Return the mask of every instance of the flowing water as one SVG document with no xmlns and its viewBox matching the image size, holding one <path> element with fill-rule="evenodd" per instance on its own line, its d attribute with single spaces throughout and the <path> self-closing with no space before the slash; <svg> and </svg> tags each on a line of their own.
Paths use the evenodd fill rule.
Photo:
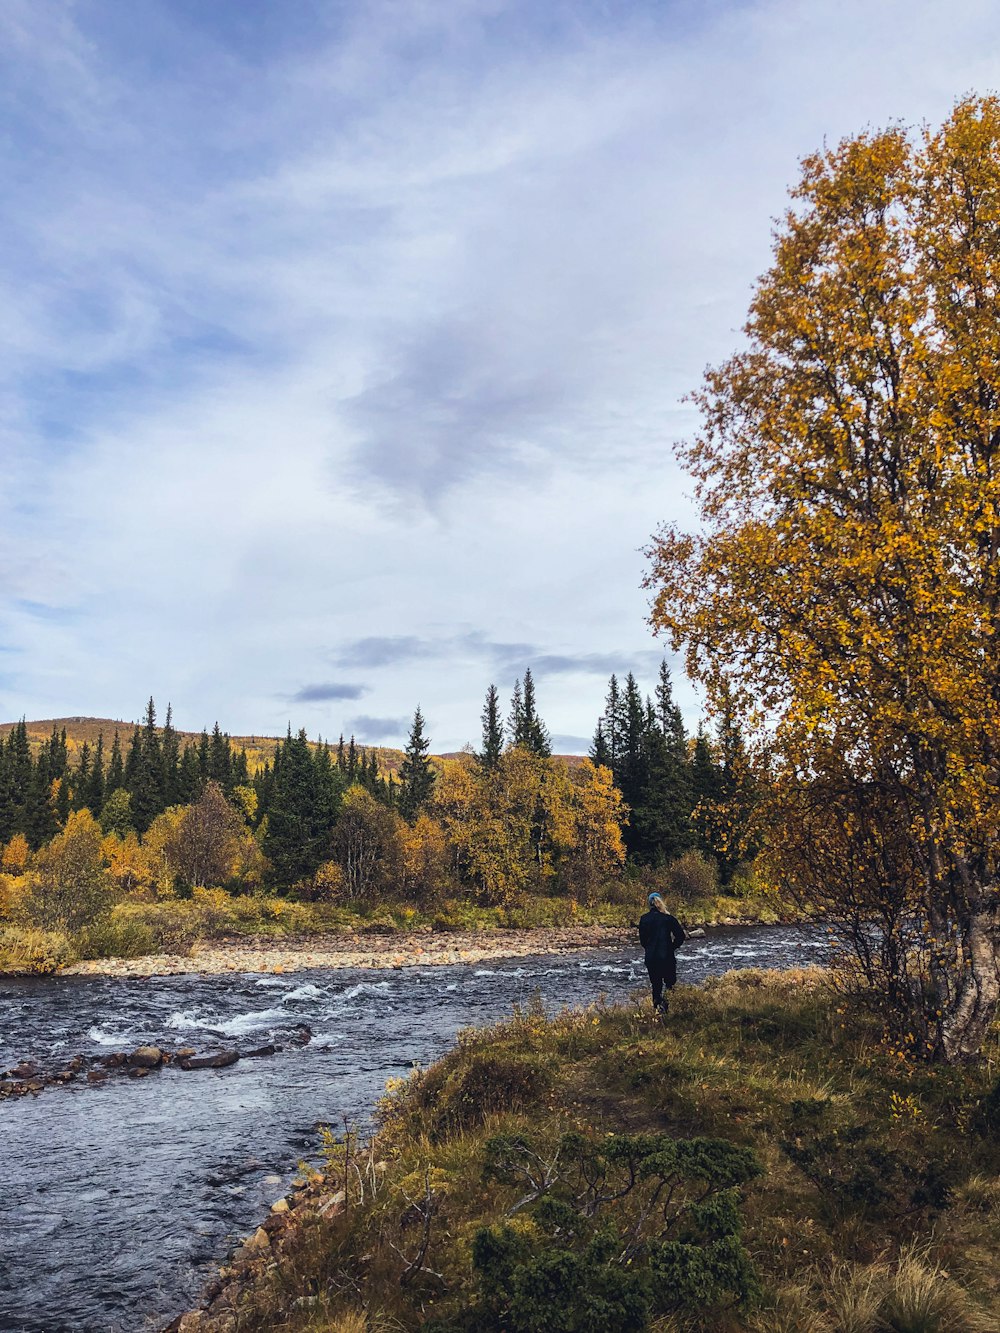
<svg viewBox="0 0 1000 1333">
<path fill-rule="evenodd" d="M 55 1070 L 75 1056 L 131 1050 L 144 1043 L 206 1051 L 282 1044 L 281 1052 L 218 1070 L 183 1071 L 172 1065 L 140 1081 L 113 1076 L 104 1084 L 74 1083 L 0 1103 L 0 1332 L 5 1333 L 123 1333 L 157 1327 L 194 1302 L 201 1286 L 237 1238 L 248 1233 L 288 1188 L 299 1161 L 316 1157 L 318 1124 L 363 1126 L 388 1077 L 431 1062 L 448 1048 L 460 1028 L 493 1022 L 540 994 L 548 1009 L 626 998 L 646 978 L 636 946 L 556 956 L 386 971 L 316 970 L 278 976 L 257 974 L 134 979 L 78 977 L 0 981 L 0 1071 L 28 1058 Z M 686 945 L 679 956 L 680 981 L 695 982 L 738 966 L 787 967 L 825 961 L 827 936 L 814 928 L 760 927 L 716 930 Z M 314 1033 L 304 1048 L 290 1044 L 303 1023 Z"/>
</svg>

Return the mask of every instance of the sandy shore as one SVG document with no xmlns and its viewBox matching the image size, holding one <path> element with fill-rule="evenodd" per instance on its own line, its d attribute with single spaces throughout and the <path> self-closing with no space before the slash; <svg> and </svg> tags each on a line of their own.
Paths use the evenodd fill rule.
<svg viewBox="0 0 1000 1333">
<path fill-rule="evenodd" d="M 59 975 L 97 975 L 139 977 L 236 972 L 259 973 L 284 973 L 316 968 L 359 968 L 388 969 L 415 966 L 472 964 L 494 959 L 568 953 L 576 950 L 618 946 L 636 938 L 634 928 L 582 926 L 525 930 L 498 930 L 476 933 L 459 932 L 370 935 L 346 934 L 317 936 L 302 940 L 225 940 L 196 944 L 190 955 L 149 955 L 134 959 L 104 959 L 79 962 L 62 969 Z"/>
</svg>

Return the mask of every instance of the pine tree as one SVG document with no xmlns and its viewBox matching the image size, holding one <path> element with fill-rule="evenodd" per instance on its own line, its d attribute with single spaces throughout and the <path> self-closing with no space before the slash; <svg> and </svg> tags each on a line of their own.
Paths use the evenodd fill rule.
<svg viewBox="0 0 1000 1333">
<path fill-rule="evenodd" d="M 504 747 L 504 728 L 500 716 L 499 693 L 495 685 L 491 684 L 488 688 L 482 715 L 482 748 L 477 757 L 482 768 L 487 771 L 494 771 L 499 763 Z"/>
<path fill-rule="evenodd" d="M 423 735 L 424 721 L 419 705 L 415 711 L 411 729 L 400 770 L 399 809 L 404 818 L 411 824 L 432 793 L 435 781 L 435 774 L 427 755 L 429 740 Z"/>
</svg>

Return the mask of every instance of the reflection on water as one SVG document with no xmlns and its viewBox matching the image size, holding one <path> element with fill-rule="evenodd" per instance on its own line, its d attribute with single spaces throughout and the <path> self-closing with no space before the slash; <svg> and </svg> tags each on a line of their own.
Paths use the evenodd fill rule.
<svg viewBox="0 0 1000 1333">
<path fill-rule="evenodd" d="M 148 1078 L 48 1089 L 38 1097 L 0 1102 L 0 1328 L 6 1333 L 126 1333 L 168 1319 L 191 1302 L 211 1269 L 287 1188 L 298 1162 L 316 1152 L 318 1123 L 362 1123 L 388 1077 L 439 1057 L 461 1027 L 490 1023 L 538 993 L 551 1008 L 622 998 L 646 981 L 640 952 L 631 946 L 476 966 L 409 968 L 375 974 L 345 969 L 288 974 L 138 979 L 68 978 L 0 982 L 0 1070 L 28 1057 L 56 1068 L 78 1053 L 92 1055 L 154 1043 L 168 1048 L 247 1049 L 273 1041 L 286 1047 L 275 1056 L 187 1074 L 171 1066 Z M 825 960 L 827 936 L 814 928 L 762 927 L 714 931 L 686 945 L 679 956 L 680 980 L 693 983 L 736 966 L 797 966 Z M 305 1048 L 288 1044 L 305 1023 L 314 1035 Z"/>
</svg>

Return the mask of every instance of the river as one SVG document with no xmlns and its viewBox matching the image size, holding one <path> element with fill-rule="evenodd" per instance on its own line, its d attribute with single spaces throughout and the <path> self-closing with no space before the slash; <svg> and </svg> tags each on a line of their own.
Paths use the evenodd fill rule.
<svg viewBox="0 0 1000 1333">
<path fill-rule="evenodd" d="M 464 1026 L 489 1024 L 539 993 L 549 1009 L 624 998 L 646 980 L 638 949 L 629 946 L 477 965 L 414 967 L 390 971 L 316 970 L 278 976 L 250 974 L 123 979 L 104 978 L 0 979 L 0 1071 L 27 1057 L 53 1069 L 80 1054 L 131 1050 L 144 1043 L 206 1051 L 281 1043 L 282 1052 L 222 1069 L 185 1072 L 171 1065 L 139 1081 L 117 1076 L 102 1084 L 75 1083 L 0 1103 L 0 1330 L 4 1333 L 123 1333 L 158 1327 L 193 1302 L 237 1237 L 247 1234 L 287 1189 L 300 1161 L 316 1157 L 318 1124 L 364 1126 L 387 1078 L 435 1060 Z M 694 983 L 737 966 L 801 966 L 826 960 L 826 935 L 815 928 L 775 927 L 713 930 L 679 954 L 679 979 Z M 302 1023 L 314 1034 L 304 1048 L 287 1044 Z"/>
</svg>

